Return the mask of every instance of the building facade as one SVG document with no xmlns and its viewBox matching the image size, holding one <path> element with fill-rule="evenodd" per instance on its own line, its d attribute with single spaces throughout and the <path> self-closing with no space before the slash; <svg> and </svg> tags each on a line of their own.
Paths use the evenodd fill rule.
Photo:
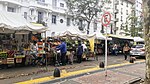
<svg viewBox="0 0 150 84">
<path fill-rule="evenodd" d="M 63 31 L 68 28 L 70 28 L 77 27 L 72 24 L 72 20 L 71 17 L 67 16 L 66 13 L 66 8 L 67 10 L 66 4 L 64 0 L 1 0 L 0 3 L 0 11 L 4 11 L 14 13 L 19 13 L 30 22 L 32 23 L 43 24 L 43 21 L 49 29 L 49 31 L 47 31 L 47 36 L 49 36 L 53 35 L 57 32 Z"/>
<path fill-rule="evenodd" d="M 104 7 L 103 5 L 103 10 L 108 12 L 112 15 L 111 20 L 110 26 L 109 24 L 107 28 L 107 33 L 119 35 L 125 35 L 125 33 L 130 33 L 125 31 L 125 30 L 127 26 L 129 31 L 130 29 L 130 24 L 128 24 L 132 21 L 129 20 L 129 18 L 132 13 L 132 7 L 133 7 L 135 3 L 134 0 L 110 0 L 110 3 L 107 3 Z M 104 28 L 104 27 L 101 23 L 100 25 L 102 26 L 99 26 L 101 30 L 101 33 L 106 33 L 105 30 L 106 32 L 106 28 Z M 104 13 L 103 11 L 100 15 L 101 18 L 102 14 L 104 14 Z"/>
<path fill-rule="evenodd" d="M 142 9 L 143 5 L 143 1 L 141 0 L 135 0 L 135 6 L 134 4 L 135 10 L 135 17 L 137 17 L 137 22 L 135 28 L 137 28 L 138 32 L 137 30 L 138 34 L 137 36 L 141 36 L 142 38 L 143 34 L 143 26 L 142 25 L 144 21 L 143 20 L 143 9 L 142 11 L 143 7 Z"/>
<path fill-rule="evenodd" d="M 130 30 L 130 24 L 131 20 L 130 22 L 129 18 L 132 13 L 132 8 L 135 3 L 134 4 L 134 0 L 118 0 L 118 4 L 119 3 L 116 7 L 118 10 L 118 14 L 116 14 L 116 17 L 118 22 L 116 24 L 116 34 L 124 35 L 130 32 L 126 31 L 124 30 L 127 30 L 125 29 Z"/>
<path fill-rule="evenodd" d="M 58 32 L 64 31 L 65 29 L 72 28 L 79 28 L 84 26 L 84 29 L 81 31 L 85 31 L 87 24 L 84 22 L 80 22 L 80 20 L 78 25 L 77 26 L 71 16 L 68 15 L 66 11 L 67 9 L 67 5 L 65 2 L 65 0 L 1 0 L 0 3 L 0 11 L 5 11 L 15 13 L 19 13 L 30 22 L 32 23 L 36 23 L 41 24 L 45 23 L 45 27 L 46 25 L 49 29 L 49 31 L 47 31 L 47 36 L 52 36 L 56 34 Z M 99 20 L 101 19 L 102 15 L 104 12 L 106 10 L 112 14 L 112 19 L 111 23 L 108 27 L 108 33 L 115 34 L 123 34 L 124 32 L 125 25 L 127 21 L 128 16 L 131 14 L 131 9 L 134 4 L 134 1 L 130 0 L 109 0 L 112 2 L 107 4 L 109 4 L 110 5 L 105 4 L 107 5 L 103 6 L 103 12 L 99 14 L 98 18 L 97 20 L 93 20 L 91 26 L 90 24 L 90 29 L 89 31 L 90 33 L 100 30 L 100 32 L 105 33 L 105 28 L 104 28 Z M 138 12 L 140 12 L 139 9 Z M 136 0 L 138 1 L 140 0 Z"/>
</svg>

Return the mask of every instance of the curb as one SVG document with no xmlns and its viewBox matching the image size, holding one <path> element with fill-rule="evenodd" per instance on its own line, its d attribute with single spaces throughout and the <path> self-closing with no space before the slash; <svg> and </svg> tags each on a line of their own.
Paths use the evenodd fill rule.
<svg viewBox="0 0 150 84">
<path fill-rule="evenodd" d="M 141 81 L 142 79 L 143 78 L 140 77 L 136 78 L 132 80 L 130 80 L 124 83 L 125 84 L 134 84 Z"/>
<path fill-rule="evenodd" d="M 50 84 L 62 81 L 69 79 L 75 78 L 78 77 L 85 75 L 88 75 L 94 73 L 101 72 L 105 70 L 105 68 L 99 68 L 98 66 L 96 67 L 87 69 L 76 71 L 65 73 L 61 73 L 61 77 L 55 77 L 51 76 L 40 78 L 36 78 L 38 79 L 24 81 L 16 83 L 14 84 L 38 84 L 36 83 L 41 84 Z M 145 63 L 145 60 L 141 61 L 136 61 L 135 63 L 131 63 L 127 62 L 126 63 L 118 64 L 107 66 L 107 70 L 110 70 L 123 67 L 128 66 L 136 65 L 137 64 L 141 64 Z"/>
<path fill-rule="evenodd" d="M 62 78 L 58 78 L 48 81 L 41 83 L 39 84 L 49 84 L 58 82 L 63 81 L 65 80 L 74 78 L 79 77 L 86 75 L 87 75 L 99 72 L 105 71 L 105 69 L 104 68 L 100 68 L 100 70 L 91 71 L 86 73 L 79 74 L 75 75 Z M 139 62 L 141 63 L 136 62 L 138 63 L 135 63 L 131 64 L 133 63 L 126 65 L 120 66 L 108 68 L 107 70 L 111 70 L 123 67 L 128 66 L 136 65 L 137 64 L 141 64 L 145 62 Z M 133 84 L 133 83 L 138 81 L 142 79 L 143 78 L 137 78 L 139 79 L 129 80 L 131 81 L 124 83 L 127 84 Z"/>
</svg>

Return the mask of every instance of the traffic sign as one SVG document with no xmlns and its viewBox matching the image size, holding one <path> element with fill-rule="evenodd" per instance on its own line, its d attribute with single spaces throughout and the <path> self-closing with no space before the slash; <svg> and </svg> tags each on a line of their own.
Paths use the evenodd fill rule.
<svg viewBox="0 0 150 84">
<path fill-rule="evenodd" d="M 110 24 L 111 18 L 111 14 L 108 12 L 107 12 L 103 14 L 101 21 L 103 26 L 106 26 Z"/>
</svg>

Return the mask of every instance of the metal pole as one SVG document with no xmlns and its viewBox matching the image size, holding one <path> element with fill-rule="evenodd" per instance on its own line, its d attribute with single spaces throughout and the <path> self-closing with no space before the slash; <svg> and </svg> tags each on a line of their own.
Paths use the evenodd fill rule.
<svg viewBox="0 0 150 84">
<path fill-rule="evenodd" d="M 113 31 L 115 35 L 116 33 L 116 27 L 115 18 L 116 20 L 115 15 L 115 0 L 113 0 L 113 27 L 115 31 Z"/>
<path fill-rule="evenodd" d="M 106 33 L 105 46 L 105 76 L 107 76 L 107 26 L 106 28 Z"/>
<path fill-rule="evenodd" d="M 45 50 L 46 62 L 46 72 L 48 70 L 47 65 L 47 59 L 46 48 L 46 30 L 45 33 Z"/>
</svg>

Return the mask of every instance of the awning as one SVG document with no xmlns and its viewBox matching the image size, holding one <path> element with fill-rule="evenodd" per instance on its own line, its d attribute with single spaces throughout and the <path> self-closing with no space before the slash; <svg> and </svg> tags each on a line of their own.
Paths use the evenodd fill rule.
<svg viewBox="0 0 150 84">
<path fill-rule="evenodd" d="M 116 38 L 129 40 L 133 40 L 133 37 L 128 36 L 124 36 L 118 35 L 108 34 L 108 37 Z"/>
<path fill-rule="evenodd" d="M 46 28 L 43 26 L 37 26 L 32 24 L 28 22 L 27 21 L 24 17 L 23 19 L 23 16 L 21 14 L 9 12 L 0 11 L 0 29 L 5 31 L 2 32 L 4 32 L 8 30 L 15 30 L 13 31 L 22 30 L 35 31 L 39 32 L 37 31 L 43 31 L 47 29 L 48 28 Z"/>
<path fill-rule="evenodd" d="M 134 37 L 134 41 L 137 42 L 144 42 L 144 39 L 140 37 Z"/>
</svg>

